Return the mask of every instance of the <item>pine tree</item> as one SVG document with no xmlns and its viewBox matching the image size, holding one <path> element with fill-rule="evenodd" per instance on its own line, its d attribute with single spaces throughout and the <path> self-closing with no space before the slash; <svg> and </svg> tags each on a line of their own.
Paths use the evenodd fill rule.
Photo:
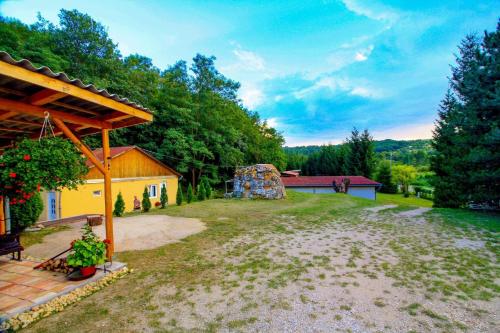
<svg viewBox="0 0 500 333">
<path fill-rule="evenodd" d="M 178 206 L 182 205 L 183 198 L 182 187 L 180 183 L 178 186 L 176 197 L 176 203 Z"/>
<path fill-rule="evenodd" d="M 205 189 L 204 182 L 202 182 L 198 185 L 197 200 L 200 201 L 204 201 L 206 198 L 206 194 Z"/>
<path fill-rule="evenodd" d="M 162 209 L 166 207 L 168 204 L 168 196 L 166 186 L 162 186 L 161 189 L 161 193 L 160 197 L 161 207 Z"/>
<path fill-rule="evenodd" d="M 212 190 L 210 184 L 208 180 L 209 179 L 205 177 L 203 180 L 204 186 L 205 195 L 206 199 L 210 199 L 211 198 Z"/>
<path fill-rule="evenodd" d="M 481 43 L 475 35 L 466 36 L 459 46 L 459 53 L 456 59 L 456 65 L 452 67 L 452 75 L 450 79 L 450 89 L 440 105 L 439 116 L 433 140 L 433 146 L 436 152 L 431 162 L 431 168 L 436 173 L 434 205 L 440 207 L 460 207 L 470 201 L 481 202 L 498 202 L 500 198 L 500 143 L 499 136 L 500 113 L 498 109 L 500 94 L 498 87 L 499 65 L 500 20 L 495 32 L 486 32 Z"/>
<path fill-rule="evenodd" d="M 151 202 L 149 196 L 149 192 L 147 187 L 145 187 L 143 194 L 142 204 L 142 208 L 144 212 L 148 212 L 151 208 Z"/>
<path fill-rule="evenodd" d="M 394 182 L 392 178 L 391 167 L 389 162 L 385 160 L 380 162 L 376 179 L 378 182 L 382 184 L 382 187 L 380 188 L 380 192 L 385 193 L 390 193 L 392 194 L 397 193 L 397 187 Z"/>
<path fill-rule="evenodd" d="M 123 215 L 125 208 L 125 203 L 122 195 L 120 191 L 117 196 L 116 202 L 115 202 L 113 214 L 118 217 L 124 216 Z"/>
<path fill-rule="evenodd" d="M 187 192 L 187 202 L 188 204 L 192 202 L 193 198 L 193 192 L 192 188 L 191 183 L 188 183 Z"/>
</svg>

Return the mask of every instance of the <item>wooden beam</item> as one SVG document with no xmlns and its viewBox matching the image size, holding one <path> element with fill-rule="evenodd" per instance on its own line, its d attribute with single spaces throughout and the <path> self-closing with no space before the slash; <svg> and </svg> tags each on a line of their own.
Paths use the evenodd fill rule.
<svg viewBox="0 0 500 333">
<path fill-rule="evenodd" d="M 77 147 L 95 166 L 104 176 L 105 170 L 101 163 L 93 153 L 66 125 L 63 120 L 55 117 L 53 117 L 53 121 L 56 125 Z"/>
<path fill-rule="evenodd" d="M 105 170 L 104 177 L 104 183 L 105 205 L 105 221 L 106 237 L 110 242 L 107 248 L 107 257 L 109 261 L 112 261 L 112 258 L 114 250 L 114 240 L 113 225 L 112 204 L 113 206 L 112 197 L 111 167 L 110 147 L 109 142 L 109 130 L 103 128 L 102 133 L 103 154 L 104 170 Z"/>
<path fill-rule="evenodd" d="M 18 114 L 16 113 L 18 112 L 10 111 L 6 110 L 6 112 L 0 114 L 0 121 L 2 121 L 12 117 Z"/>
<path fill-rule="evenodd" d="M 111 129 L 112 127 L 109 122 L 97 120 L 92 118 L 87 118 L 60 111 L 50 109 L 32 105 L 23 102 L 15 101 L 3 98 L 0 98 L 0 110 L 8 111 L 18 113 L 26 114 L 39 117 L 40 118 L 44 118 L 45 112 L 49 112 L 53 117 L 57 117 L 71 123 L 82 125 L 86 125 L 97 128 L 102 129 L 102 128 Z M 0 116 L 0 120 L 2 120 L 2 116 Z"/>
<path fill-rule="evenodd" d="M 15 123 L 15 124 L 31 126 L 41 127 L 42 125 L 42 123 L 38 121 L 30 121 L 14 119 L 5 119 L 4 122 Z"/>
<path fill-rule="evenodd" d="M 14 128 L 2 127 L 0 127 L 0 131 L 12 132 L 23 133 L 28 133 L 32 132 L 30 130 L 26 130 Z"/>
<path fill-rule="evenodd" d="M 44 89 L 30 96 L 25 98 L 25 101 L 30 104 L 39 106 L 42 105 L 50 103 L 55 101 L 66 96 L 67 96 L 67 94 L 62 92 L 56 91 L 49 89 Z"/>
<path fill-rule="evenodd" d="M 49 77 L 43 74 L 37 72 L 33 72 L 25 68 L 0 61 L 0 74 L 9 77 L 20 80 L 69 95 L 118 111 L 143 119 L 147 121 L 152 121 L 153 117 L 151 113 L 130 106 L 79 87 L 54 78 Z"/>
<path fill-rule="evenodd" d="M 65 108 L 74 110 L 80 112 L 93 115 L 95 116 L 99 116 L 102 115 L 98 112 L 90 110 L 77 106 L 57 101 L 50 103 L 53 105 L 59 106 Z"/>
</svg>

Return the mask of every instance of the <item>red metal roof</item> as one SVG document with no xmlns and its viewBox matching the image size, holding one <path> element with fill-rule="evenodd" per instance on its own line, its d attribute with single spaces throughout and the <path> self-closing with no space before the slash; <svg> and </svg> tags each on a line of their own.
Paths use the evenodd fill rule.
<svg viewBox="0 0 500 333">
<path fill-rule="evenodd" d="M 350 186 L 380 186 L 381 184 L 365 177 L 361 176 L 301 176 L 297 177 L 280 177 L 285 187 L 310 187 L 314 186 L 321 187 L 331 187 L 334 180 L 337 184 L 341 184 L 343 179 L 348 178 L 350 181 Z"/>
</svg>

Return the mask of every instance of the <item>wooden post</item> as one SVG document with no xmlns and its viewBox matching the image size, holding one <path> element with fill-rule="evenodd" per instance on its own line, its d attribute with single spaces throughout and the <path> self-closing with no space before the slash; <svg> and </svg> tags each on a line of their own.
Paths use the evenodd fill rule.
<svg viewBox="0 0 500 333">
<path fill-rule="evenodd" d="M 109 135 L 109 129 L 102 129 L 103 156 L 104 168 L 104 185 L 105 207 L 105 217 L 106 237 L 110 242 L 108 245 L 107 258 L 111 261 L 114 250 L 113 220 L 112 211 L 112 197 L 111 174 L 110 156 Z"/>
<path fill-rule="evenodd" d="M 6 223 L 4 209 L 4 202 L 3 197 L 0 196 L 0 235 L 2 235 L 6 233 Z"/>
</svg>

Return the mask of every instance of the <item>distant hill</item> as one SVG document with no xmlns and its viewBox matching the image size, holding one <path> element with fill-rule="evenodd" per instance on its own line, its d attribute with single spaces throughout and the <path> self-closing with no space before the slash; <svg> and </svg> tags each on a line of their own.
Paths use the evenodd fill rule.
<svg viewBox="0 0 500 333">
<path fill-rule="evenodd" d="M 378 157 L 382 159 L 390 159 L 392 154 L 392 161 L 418 166 L 427 165 L 429 164 L 429 158 L 432 153 L 431 141 L 430 139 L 424 140 L 398 140 L 386 139 L 384 140 L 374 141 L 375 151 Z M 321 150 L 322 146 L 314 145 L 309 146 L 285 147 L 284 148 L 286 155 L 299 155 L 308 156 Z"/>
</svg>

